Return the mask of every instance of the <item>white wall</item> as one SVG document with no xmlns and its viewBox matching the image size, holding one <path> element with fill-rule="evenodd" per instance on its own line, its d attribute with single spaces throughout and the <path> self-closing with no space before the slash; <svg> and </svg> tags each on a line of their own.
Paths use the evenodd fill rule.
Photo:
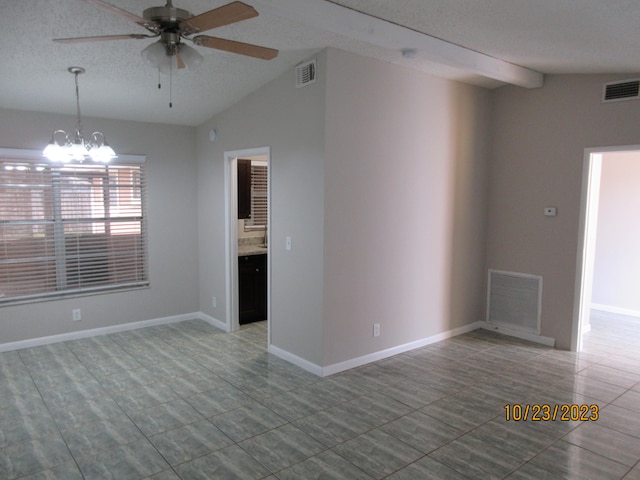
<svg viewBox="0 0 640 480">
<path fill-rule="evenodd" d="M 583 159 L 585 148 L 637 144 L 640 113 L 637 101 L 602 104 L 601 99 L 603 82 L 633 78 L 628 75 L 551 75 L 546 77 L 544 88 L 530 90 L 508 86 L 493 91 L 492 150 L 487 255 L 487 268 L 543 275 L 541 335 L 556 338 L 556 347 L 570 349 L 574 298 Z M 543 217 L 544 206 L 557 206 L 558 217 Z"/>
<path fill-rule="evenodd" d="M 336 50 L 328 50 L 326 130 L 324 289 L 324 365 L 331 365 L 445 332 L 484 319 L 484 266 L 488 145 L 489 93 L 485 90 L 441 79 L 400 67 Z M 373 323 L 381 323 L 381 336 L 372 338 Z"/>
<path fill-rule="evenodd" d="M 294 69 L 257 91 L 200 127 L 197 133 L 198 177 L 198 206 L 200 285 L 200 308 L 202 312 L 224 322 L 226 309 L 225 264 L 225 217 L 224 152 L 257 147 L 271 147 L 270 179 L 271 183 L 271 251 L 271 339 L 272 345 L 318 365 L 322 362 L 322 333 L 324 190 L 324 119 L 326 54 L 318 54 L 318 79 L 314 84 L 296 90 Z M 214 128 L 218 131 L 218 140 L 214 143 L 209 142 L 209 131 Z M 285 251 L 285 236 L 292 236 L 292 251 Z M 211 296 L 217 297 L 217 308 L 212 307 Z"/>
<path fill-rule="evenodd" d="M 611 152 L 603 155 L 596 241 L 596 248 L 592 302 L 600 308 L 622 311 L 640 316 L 640 295 L 638 291 L 640 284 L 640 218 L 638 214 L 640 210 L 640 152 Z"/>
<path fill-rule="evenodd" d="M 195 132 L 193 128 L 87 118 L 83 118 L 83 124 L 88 128 L 105 132 L 111 145 L 120 153 L 146 155 L 147 161 L 150 288 L 128 292 L 112 293 L 22 305 L 0 307 L 0 344 L 94 328 L 104 327 L 189 313 L 198 311 L 197 278 L 196 194 L 194 187 L 196 181 Z M 69 130 L 75 126 L 75 118 L 69 116 L 0 109 L 0 146 L 8 148 L 41 149 L 46 145 L 53 130 L 61 128 Z M 75 308 L 82 308 L 82 321 L 71 322 L 71 310 Z"/>
</svg>

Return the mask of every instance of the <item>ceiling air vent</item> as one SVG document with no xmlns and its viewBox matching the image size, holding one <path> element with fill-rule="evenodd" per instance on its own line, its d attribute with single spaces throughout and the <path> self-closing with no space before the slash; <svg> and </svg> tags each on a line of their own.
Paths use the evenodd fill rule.
<svg viewBox="0 0 640 480">
<path fill-rule="evenodd" d="M 316 60 L 314 59 L 303 63 L 296 66 L 296 89 L 316 82 Z"/>
<path fill-rule="evenodd" d="M 609 102 L 629 100 L 640 99 L 640 79 L 633 79 L 624 81 L 610 82 L 605 84 L 603 90 L 603 102 Z"/>
</svg>

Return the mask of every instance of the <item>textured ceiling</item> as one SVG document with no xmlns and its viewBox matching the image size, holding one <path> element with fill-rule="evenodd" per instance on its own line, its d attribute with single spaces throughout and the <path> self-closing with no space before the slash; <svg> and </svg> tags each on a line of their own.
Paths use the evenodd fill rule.
<svg viewBox="0 0 640 480">
<path fill-rule="evenodd" d="M 173 108 L 169 108 L 169 78 L 162 76 L 162 89 L 157 90 L 158 73 L 143 64 L 139 52 L 154 40 L 132 40 L 78 44 L 55 44 L 52 38 L 146 32 L 143 28 L 80 0 L 0 0 L 0 107 L 71 114 L 75 112 L 73 78 L 66 70 L 71 65 L 86 67 L 87 73 L 79 79 L 83 114 L 90 116 L 185 125 L 198 125 L 318 51 L 329 46 L 404 65 L 427 72 L 492 88 L 504 83 L 452 64 L 418 56 L 413 59 L 403 59 L 396 45 L 384 38 L 372 42 L 345 29 L 337 32 L 329 17 L 307 15 L 311 9 L 331 4 L 333 13 L 344 13 L 355 26 L 354 11 L 361 12 L 362 28 L 377 32 L 366 22 L 375 17 L 408 28 L 410 33 L 420 32 L 496 59 L 543 73 L 618 73 L 640 71 L 640 8 L 637 1 L 565 0 L 362 0 L 244 0 L 261 12 L 259 17 L 208 32 L 216 36 L 272 47 L 281 50 L 277 59 L 265 61 L 204 48 L 199 49 L 206 59 L 195 72 L 181 71 L 174 75 L 172 85 Z M 176 6 L 198 14 L 225 4 L 230 0 L 173 0 Z M 106 0 L 115 5 L 138 15 L 146 8 L 163 4 L 163 0 Z"/>
<path fill-rule="evenodd" d="M 332 0 L 337 4 L 381 18 L 521 66 L 545 73 L 616 73 L 640 71 L 640 3 L 635 0 L 372 0 Z"/>
</svg>

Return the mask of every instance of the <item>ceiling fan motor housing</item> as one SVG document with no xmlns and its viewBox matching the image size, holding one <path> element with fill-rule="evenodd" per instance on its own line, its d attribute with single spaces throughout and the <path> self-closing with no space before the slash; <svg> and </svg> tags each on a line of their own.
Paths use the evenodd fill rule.
<svg viewBox="0 0 640 480">
<path fill-rule="evenodd" d="M 162 7 L 153 7 L 145 9 L 143 13 L 143 17 L 148 20 L 150 20 L 160 25 L 160 30 L 163 31 L 166 29 L 172 29 L 176 31 L 180 31 L 179 24 L 180 22 L 193 16 L 190 11 L 174 7 L 169 4 Z"/>
</svg>

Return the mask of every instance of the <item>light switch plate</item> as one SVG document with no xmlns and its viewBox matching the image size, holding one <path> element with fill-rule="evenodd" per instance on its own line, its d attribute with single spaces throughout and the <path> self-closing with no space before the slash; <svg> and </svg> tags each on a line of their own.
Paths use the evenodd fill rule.
<svg viewBox="0 0 640 480">
<path fill-rule="evenodd" d="M 544 215 L 547 216 L 552 216 L 552 217 L 557 215 L 557 211 L 556 207 L 545 207 L 544 210 Z"/>
</svg>

